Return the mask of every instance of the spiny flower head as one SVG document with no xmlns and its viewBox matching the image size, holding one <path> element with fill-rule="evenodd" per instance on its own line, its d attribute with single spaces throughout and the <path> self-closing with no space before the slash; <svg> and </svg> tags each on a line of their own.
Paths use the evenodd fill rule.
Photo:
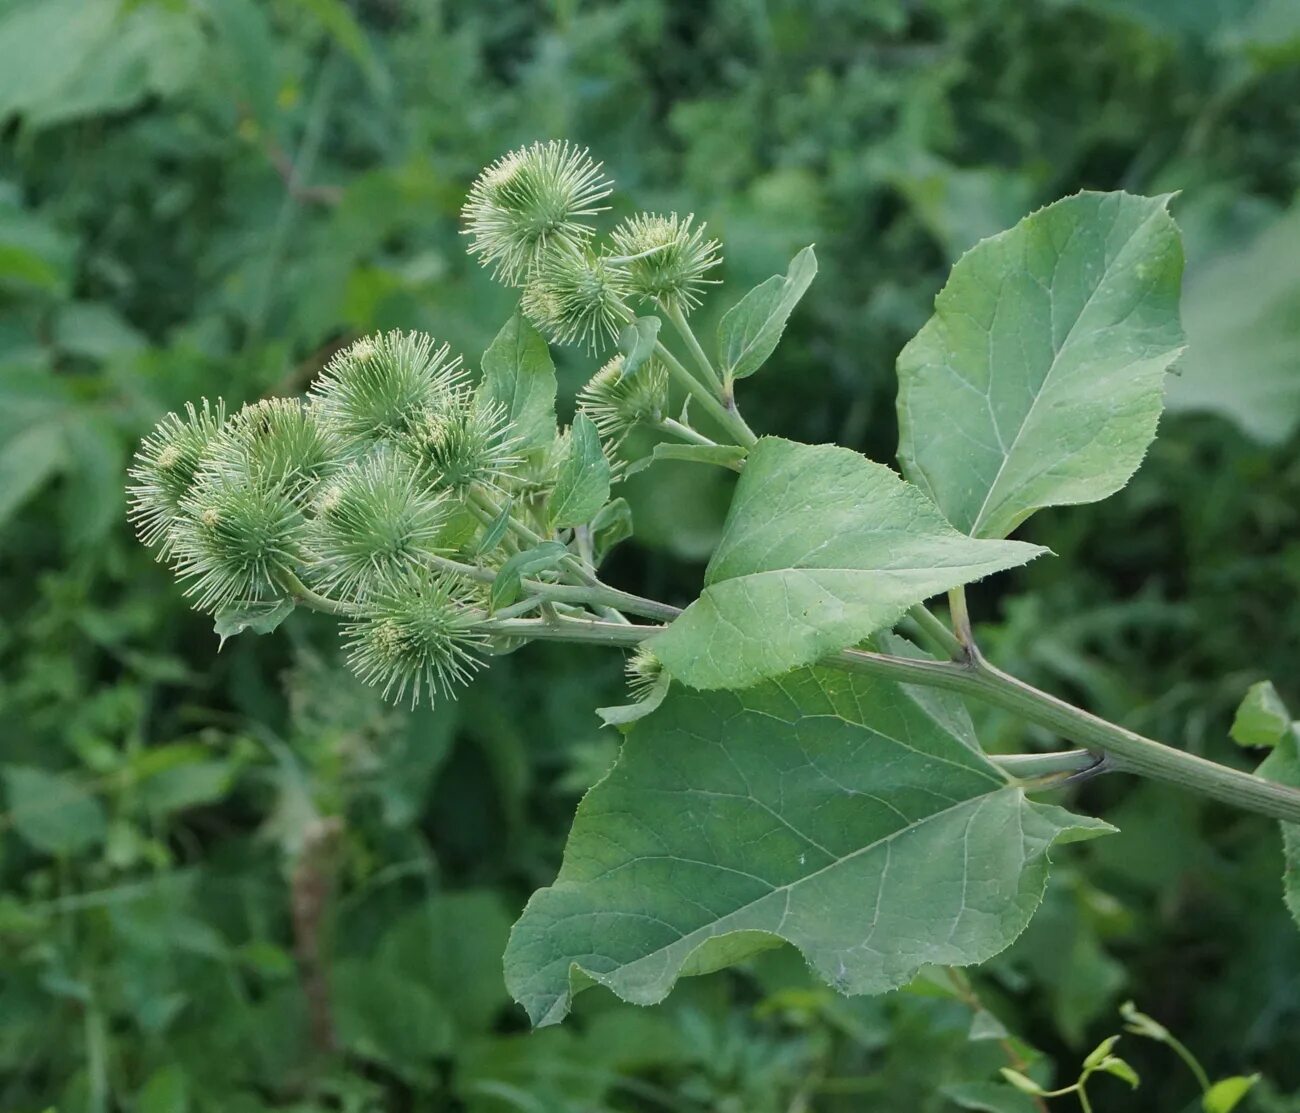
<svg viewBox="0 0 1300 1113">
<path fill-rule="evenodd" d="M 617 252 L 625 257 L 631 291 L 642 299 L 654 302 L 666 310 L 688 313 L 699 304 L 703 286 L 717 282 L 704 276 L 721 262 L 719 241 L 706 238 L 706 224 L 693 227 L 693 213 L 681 219 L 676 212 L 669 214 L 641 213 L 624 220 L 610 235 Z"/>
<path fill-rule="evenodd" d="M 167 560 L 173 548 L 171 530 L 180 515 L 180 504 L 193 483 L 203 456 L 225 422 L 224 402 L 219 401 L 213 406 L 205 398 L 198 408 L 187 402 L 183 415 L 169 412 L 142 442 L 128 473 L 133 481 L 129 491 L 130 517 L 142 542 L 148 547 L 159 546 L 158 560 Z"/>
<path fill-rule="evenodd" d="M 624 374 L 625 357 L 621 354 L 608 361 L 578 393 L 579 407 L 590 417 L 605 440 L 614 448 L 618 447 L 637 424 L 655 424 L 663 418 L 668 404 L 669 377 L 667 369 L 659 360 L 651 358 L 631 375 Z"/>
<path fill-rule="evenodd" d="M 475 483 L 497 489 L 520 463 L 512 425 L 502 404 L 482 402 L 467 389 L 458 389 L 424 410 L 400 442 L 400 448 L 432 485 L 461 492 Z"/>
<path fill-rule="evenodd" d="M 363 599 L 379 584 L 388 581 L 405 569 L 420 565 L 426 556 L 441 552 L 439 541 L 449 517 L 446 498 L 426 490 L 409 461 L 393 452 L 382 451 L 352 464 L 328 480 L 316 494 L 309 534 L 313 570 L 323 592 L 352 600 Z"/>
<path fill-rule="evenodd" d="M 604 211 L 597 203 L 609 195 L 614 183 L 603 176 L 601 164 L 592 161 L 588 151 L 558 140 L 512 150 L 484 169 L 471 188 L 462 211 L 463 234 L 471 236 L 470 254 L 479 256 L 482 265 L 495 265 L 495 277 L 509 285 L 521 285 L 540 258 L 554 246 L 574 250 L 584 247 L 594 232 L 582 219 Z"/>
<path fill-rule="evenodd" d="M 521 303 L 522 312 L 554 342 L 564 344 L 583 342 L 592 350 L 616 337 L 627 316 L 621 300 L 629 293 L 627 270 L 610 258 L 589 251 L 557 248 L 545 255 L 528 280 Z"/>
<path fill-rule="evenodd" d="M 467 683 L 473 672 L 483 666 L 478 654 L 487 648 L 488 640 L 476 627 L 483 617 L 468 589 L 442 576 L 409 573 L 385 584 L 367 600 L 363 617 L 344 626 L 343 637 L 350 647 L 349 664 L 364 682 L 381 688 L 385 698 L 400 702 L 409 693 L 412 707 L 424 697 L 432 702 L 436 694 L 454 695 L 455 685 Z"/>
<path fill-rule="evenodd" d="M 447 343 L 440 346 L 427 333 L 391 331 L 385 334 L 362 338 L 333 357 L 312 387 L 312 405 L 323 423 L 347 443 L 349 449 L 362 451 L 377 443 L 394 440 L 406 434 L 415 420 L 447 393 L 465 381 L 460 357 L 451 357 Z"/>
<path fill-rule="evenodd" d="M 193 581 L 186 590 L 200 610 L 216 611 L 233 604 L 254 602 L 285 595 L 280 579 L 304 563 L 304 519 L 287 482 L 264 475 L 244 476 L 214 471 L 201 473 L 180 506 L 181 514 L 172 530 L 174 567 L 181 581 Z"/>
<path fill-rule="evenodd" d="M 263 481 L 269 486 L 281 484 L 295 494 L 304 492 L 318 479 L 337 466 L 341 453 L 341 443 L 318 419 L 314 411 L 299 398 L 273 397 L 248 404 L 235 413 L 215 440 L 203 462 L 202 471 L 225 474 L 231 478 Z"/>
</svg>

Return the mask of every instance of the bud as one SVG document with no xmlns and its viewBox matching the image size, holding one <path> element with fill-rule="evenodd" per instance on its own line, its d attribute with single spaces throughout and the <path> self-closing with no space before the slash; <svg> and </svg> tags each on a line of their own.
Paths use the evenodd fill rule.
<svg viewBox="0 0 1300 1113">
<path fill-rule="evenodd" d="M 423 696 L 432 702 L 436 694 L 453 695 L 455 686 L 466 683 L 482 663 L 477 655 L 487 648 L 487 638 L 475 628 L 484 615 L 473 607 L 474 600 L 468 589 L 442 576 L 421 576 L 411 573 L 387 582 L 368 600 L 364 617 L 345 626 L 342 634 L 349 647 L 349 664 L 364 682 L 382 688 L 384 698 L 400 703 L 409 691 L 411 707 L 419 703 Z"/>
<path fill-rule="evenodd" d="M 628 316 L 622 300 L 629 292 L 627 272 L 622 266 L 609 258 L 582 251 L 565 248 L 547 252 L 528 279 L 521 303 L 522 312 L 554 342 L 564 344 L 583 342 L 594 352 L 603 341 L 613 340 Z"/>
<path fill-rule="evenodd" d="M 173 562 L 179 580 L 193 580 L 186 591 L 199 609 L 212 612 L 230 606 L 284 596 L 280 575 L 293 572 L 305 561 L 303 517 L 286 482 L 274 482 L 265 475 L 249 478 L 218 471 L 202 471 L 180 505 L 180 514 L 172 530 Z"/>
<path fill-rule="evenodd" d="M 472 237 L 468 253 L 479 256 L 482 265 L 495 264 L 495 277 L 509 285 L 520 285 L 544 255 L 553 249 L 579 250 L 588 243 L 594 231 L 579 218 L 591 217 L 605 209 L 596 203 L 608 196 L 614 184 L 603 176 L 601 165 L 592 161 L 587 150 L 572 146 L 567 142 L 551 141 L 513 150 L 486 168 L 472 185 L 462 211 L 463 233 Z"/>
<path fill-rule="evenodd" d="M 396 440 L 410 431 L 412 423 L 446 394 L 464 382 L 465 374 L 459 357 L 451 357 L 448 344 L 435 347 L 436 341 L 426 333 L 391 331 L 386 334 L 363 338 L 333 357 L 312 387 L 312 405 L 323 424 L 340 437 L 351 451 L 362 451 L 377 443 Z"/>
<path fill-rule="evenodd" d="M 439 541 L 448 520 L 447 500 L 424 489 L 409 462 L 393 452 L 382 452 L 349 465 L 317 492 L 308 534 L 314 576 L 324 593 L 348 600 L 364 600 L 377 586 L 410 566 L 420 566 L 428 555 L 440 553 Z"/>
<path fill-rule="evenodd" d="M 662 420 L 668 405 L 669 377 L 667 369 L 659 360 L 650 358 L 632 375 L 623 374 L 624 356 L 618 355 L 605 364 L 578 393 L 579 408 L 589 416 L 611 449 L 618 448 L 637 424 L 653 425 Z"/>
<path fill-rule="evenodd" d="M 193 484 L 201 459 L 225 422 L 224 402 L 218 401 L 214 407 L 204 398 L 199 408 L 187 402 L 184 415 L 169 413 L 141 443 L 128 474 L 133 481 L 129 491 L 130 517 L 142 542 L 149 547 L 159 546 L 156 558 L 166 561 L 173 548 L 172 527 L 180 515 L 180 503 Z"/>
<path fill-rule="evenodd" d="M 318 479 L 338 465 L 342 448 L 340 441 L 318 420 L 314 411 L 299 398 L 274 397 L 260 400 L 245 406 L 232 417 L 220 435 L 213 442 L 202 468 L 204 472 L 222 473 L 236 482 L 263 481 L 268 486 L 282 485 L 294 495 L 304 493 Z"/>
<path fill-rule="evenodd" d="M 700 304 L 701 287 L 718 282 L 703 276 L 721 262 L 719 241 L 705 238 L 706 224 L 693 228 L 694 214 L 681 218 L 675 212 L 668 215 L 641 213 L 626 219 L 610 235 L 618 253 L 625 257 L 631 292 L 642 299 L 656 303 L 665 310 L 687 313 Z"/>
<path fill-rule="evenodd" d="M 480 402 L 467 387 L 448 394 L 421 414 L 400 442 L 401 450 L 433 485 L 462 492 L 475 483 L 498 489 L 521 460 L 515 451 L 517 444 L 504 404 Z"/>
<path fill-rule="evenodd" d="M 662 664 L 646 646 L 642 645 L 637 647 L 625 665 L 625 674 L 629 691 L 637 702 L 647 699 L 659 683 L 663 673 Z"/>
</svg>

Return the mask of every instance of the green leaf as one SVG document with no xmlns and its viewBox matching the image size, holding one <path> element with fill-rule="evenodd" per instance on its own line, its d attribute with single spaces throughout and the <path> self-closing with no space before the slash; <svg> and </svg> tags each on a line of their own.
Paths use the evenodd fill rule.
<svg viewBox="0 0 1300 1113">
<path fill-rule="evenodd" d="M 1038 508 L 1097 501 L 1121 489 L 1137 468 L 1156 432 L 1165 375 L 1183 345 L 1178 306 L 1183 255 L 1177 229 L 1166 210 L 1168 197 L 1144 198 L 1122 193 L 1082 193 L 1037 211 L 1007 232 L 981 242 L 957 263 L 936 301 L 935 314 L 898 357 L 900 458 L 905 476 L 929 492 L 952 524 L 973 536 L 1003 538 Z"/>
<path fill-rule="evenodd" d="M 625 473 L 629 476 L 634 475 L 660 460 L 676 460 L 717 466 L 739 471 L 749 451 L 745 447 L 733 445 L 702 445 L 661 442 L 655 446 L 650 456 L 641 458 L 630 465 Z"/>
<path fill-rule="evenodd" d="M 95 797 L 69 777 L 53 774 L 42 769 L 11 765 L 3 768 L 7 804 L 14 830 L 37 850 L 55 856 L 70 856 L 87 850 L 103 841 L 108 829 L 103 807 Z"/>
<path fill-rule="evenodd" d="M 851 646 L 897 621 L 912 605 L 950 588 L 1023 563 L 1046 550 L 1019 542 L 976 540 L 955 531 L 921 492 L 891 470 L 847 449 L 829 445 L 808 446 L 768 436 L 751 449 L 719 543 L 706 572 L 704 593 L 671 626 L 648 643 L 672 675 L 697 688 L 743 687 Z"/>
<path fill-rule="evenodd" d="M 215 615 L 214 631 L 220 640 L 219 648 L 223 647 L 226 640 L 247 630 L 259 635 L 271 634 L 294 610 L 295 604 L 290 598 L 273 602 L 236 606 L 221 610 Z"/>
<path fill-rule="evenodd" d="M 1223 1079 L 1213 1084 L 1202 1098 L 1202 1108 L 1205 1113 L 1231 1113 L 1259 1080 L 1260 1076 L 1257 1074 L 1248 1076 L 1236 1076 Z"/>
<path fill-rule="evenodd" d="M 659 331 L 661 327 L 661 320 L 657 317 L 650 316 L 637 318 L 622 329 L 619 338 L 619 346 L 624 355 L 622 374 L 628 376 L 635 374 L 646 361 L 654 354 Z"/>
<path fill-rule="evenodd" d="M 662 1001 L 680 975 L 708 971 L 749 956 L 779 939 L 795 944 L 819 975 L 845 994 L 880 993 L 907 983 L 926 964 L 967 965 L 1001 952 L 1023 929 L 1043 896 L 1049 846 L 1060 837 L 1085 838 L 1112 830 L 1109 825 L 1031 801 L 984 756 L 947 731 L 905 686 L 830 669 L 808 669 L 740 692 L 698 693 L 675 685 L 658 711 L 630 730 L 615 767 L 581 801 L 556 884 L 535 894 L 515 928 L 505 958 L 507 985 L 537 1025 L 562 1020 L 574 991 L 594 981 L 637 1004 Z"/>
<path fill-rule="evenodd" d="M 608 502 L 591 520 L 588 527 L 590 531 L 594 563 L 598 567 L 612 548 L 620 542 L 633 536 L 633 519 L 631 507 L 625 498 L 619 497 Z"/>
<path fill-rule="evenodd" d="M 539 451 L 551 446 L 556 434 L 555 403 L 557 387 L 554 365 L 544 337 L 517 311 L 506 323 L 482 357 L 482 379 L 478 389 L 480 401 L 503 404 L 525 451 Z"/>
<path fill-rule="evenodd" d="M 1110 1054 L 1120 1037 L 1116 1035 L 1108 1037 L 1084 1058 L 1083 1065 L 1085 1070 L 1097 1069 Z"/>
<path fill-rule="evenodd" d="M 817 273 L 817 262 L 812 245 L 799 252 L 793 259 L 785 276 L 774 275 L 753 289 L 724 315 L 719 323 L 718 338 L 723 374 L 728 379 L 741 379 L 753 374 L 772 354 L 780 340 L 790 316 Z"/>
<path fill-rule="evenodd" d="M 669 690 L 671 683 L 671 675 L 665 671 L 660 671 L 653 684 L 643 698 L 633 703 L 595 709 L 604 725 L 619 727 L 629 725 L 648 716 L 661 705 Z"/>
<path fill-rule="evenodd" d="M 1003 1067 L 999 1071 L 1005 1079 L 1019 1091 L 1027 1095 L 1038 1096 L 1045 1093 L 1042 1087 L 1031 1078 L 1011 1068 Z"/>
<path fill-rule="evenodd" d="M 1140 1084 L 1140 1078 L 1132 1066 L 1124 1060 L 1114 1056 L 1107 1056 L 1095 1067 L 1098 1071 L 1109 1074 L 1126 1082 L 1134 1089 L 1138 1088 Z"/>
<path fill-rule="evenodd" d="M 501 567 L 491 586 L 489 597 L 489 610 L 494 611 L 515 602 L 520 596 L 522 578 L 546 570 L 554 568 L 568 555 L 568 548 L 558 541 L 546 541 L 532 548 L 512 555 Z"/>
<path fill-rule="evenodd" d="M 609 499 L 610 481 L 610 468 L 604 453 L 596 426 L 584 413 L 578 412 L 567 434 L 555 485 L 548 501 L 548 513 L 551 526 L 557 528 L 586 524 L 595 517 Z"/>
<path fill-rule="evenodd" d="M 1231 737 L 1243 747 L 1275 747 L 1291 729 L 1291 717 L 1272 683 L 1266 680 L 1252 685 L 1237 710 L 1230 731 Z"/>
<path fill-rule="evenodd" d="M 477 556 L 486 556 L 496 549 L 503 539 L 508 530 L 514 508 L 513 499 L 507 499 L 495 518 L 488 524 L 477 544 L 475 551 Z"/>
</svg>

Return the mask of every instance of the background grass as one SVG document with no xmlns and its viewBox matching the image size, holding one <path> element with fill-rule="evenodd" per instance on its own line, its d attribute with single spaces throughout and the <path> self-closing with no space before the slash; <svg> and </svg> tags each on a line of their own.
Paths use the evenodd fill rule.
<svg viewBox="0 0 1300 1113">
<path fill-rule="evenodd" d="M 203 394 L 240 402 L 301 389 L 339 345 L 376 328 L 424 328 L 476 359 L 512 305 L 463 254 L 455 213 L 477 168 L 517 143 L 558 136 L 589 144 L 619 182 L 618 206 L 696 211 L 724 241 L 726 285 L 699 314 L 704 333 L 743 291 L 815 241 L 823 269 L 775 358 L 743 389 L 747 416 L 758 429 L 894 455 L 893 358 L 923 321 L 951 262 L 975 241 L 1076 188 L 1182 191 L 1174 209 L 1187 235 L 1189 350 L 1157 446 L 1130 488 L 1101 506 L 1040 513 L 1024 533 L 1058 554 L 976 593 L 985 648 L 998 663 L 1164 741 L 1245 766 L 1225 736 L 1232 709 L 1250 682 L 1267 675 L 1300 707 L 1300 206 L 1300 11 L 1292 0 L 623 0 L 0 0 L 0 1037 L 0 1110 L 106 1113 L 425 1110 L 917 1111 L 1026 1108 L 982 1089 L 1007 1060 L 991 1017 L 1058 1064 L 1065 1082 L 1129 996 L 1173 1028 L 1216 1073 L 1264 1072 L 1247 1110 L 1300 1110 L 1300 936 L 1281 908 L 1277 831 L 1268 823 L 1124 779 L 1094 781 L 1074 804 L 1110 817 L 1125 833 L 1064 855 L 1043 911 L 1023 940 L 973 978 L 984 1013 L 942 982 L 877 1000 L 843 1000 L 809 980 L 797 956 L 778 951 L 752 969 L 686 981 L 663 1008 L 641 1011 L 588 992 L 567 1026 L 530 1036 L 501 984 L 500 952 L 523 899 L 553 877 L 576 800 L 612 761 L 616 743 L 591 713 L 618 695 L 621 661 L 592 650 L 535 647 L 501 660 L 458 703 L 412 714 L 385 707 L 337 666 L 327 620 L 297 616 L 275 637 L 217 642 L 126 527 L 121 487 L 133 443 L 164 412 Z M 727 483 L 668 466 L 629 485 L 637 536 L 609 565 L 613 583 L 679 602 L 691 598 L 726 505 Z M 1195 1099 L 1193 1080 L 1163 1047 L 1123 1042 L 1145 1085 L 1097 1082 L 1099 1109 L 1178 1111 Z M 998 715 L 980 715 L 985 740 L 996 749 L 1051 744 Z M 593 367 L 562 352 L 563 408 Z"/>
</svg>

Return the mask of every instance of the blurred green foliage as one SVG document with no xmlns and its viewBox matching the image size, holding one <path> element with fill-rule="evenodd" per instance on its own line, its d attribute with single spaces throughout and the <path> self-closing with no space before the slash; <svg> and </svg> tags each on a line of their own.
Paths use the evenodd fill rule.
<svg viewBox="0 0 1300 1113">
<path fill-rule="evenodd" d="M 553 876 L 576 798 L 606 769 L 617 743 L 592 712 L 618 698 L 620 664 L 593 651 L 533 649 L 499 662 L 459 703 L 413 714 L 385 707 L 327 656 L 324 619 L 296 616 L 275 639 L 216 640 L 132 537 L 124 519 L 123 474 L 134 441 L 165 411 L 202 394 L 239 402 L 301 389 L 341 343 L 380 327 L 425 328 L 476 360 L 512 306 L 463 254 L 455 213 L 476 169 L 514 144 L 551 135 L 590 144 L 638 206 L 696 211 L 724 241 L 728 287 L 701 310 L 706 329 L 738 294 L 815 240 L 824 269 L 771 365 L 743 388 L 756 427 L 893 456 L 893 357 L 920 324 L 952 259 L 1036 206 L 1081 187 L 1173 192 L 1189 244 L 1188 353 L 1158 445 L 1128 491 L 1100 506 L 1042 513 L 1026 533 L 1058 554 L 975 596 L 985 646 L 998 663 L 1163 740 L 1231 762 L 1230 712 L 1251 682 L 1272 675 L 1284 699 L 1300 704 L 1300 266 L 1300 9 L 1290 0 L 620 0 L 0 0 L 0 1109 L 148 1113 L 348 1110 L 705 1111 L 1033 1109 L 991 1084 L 1011 1051 L 1067 1080 L 1130 996 L 1194 1047 L 1214 1074 L 1264 1072 L 1243 1110 L 1300 1111 L 1300 944 L 1277 896 L 1281 859 L 1272 825 L 1126 780 L 1091 782 L 1078 804 L 1103 810 L 1125 833 L 1069 856 L 1033 929 L 963 992 L 940 978 L 883 999 L 847 1001 L 812 983 L 796 957 L 776 951 L 749 972 L 691 980 L 661 1009 L 638 1010 L 586 993 L 570 1025 L 528 1036 L 501 983 L 500 952 L 524 897 Z M 637 541 L 613 563 L 612 580 L 659 597 L 690 598 L 729 494 L 684 467 L 629 484 Z M 1164 1048 L 1125 1039 L 1144 1088 L 1097 1082 L 1106 1110 L 1181 1110 L 1196 1090 Z M 980 716 L 991 746 L 1046 744 L 993 713 Z M 571 398 L 587 363 L 565 352 L 561 380 Z"/>
</svg>

